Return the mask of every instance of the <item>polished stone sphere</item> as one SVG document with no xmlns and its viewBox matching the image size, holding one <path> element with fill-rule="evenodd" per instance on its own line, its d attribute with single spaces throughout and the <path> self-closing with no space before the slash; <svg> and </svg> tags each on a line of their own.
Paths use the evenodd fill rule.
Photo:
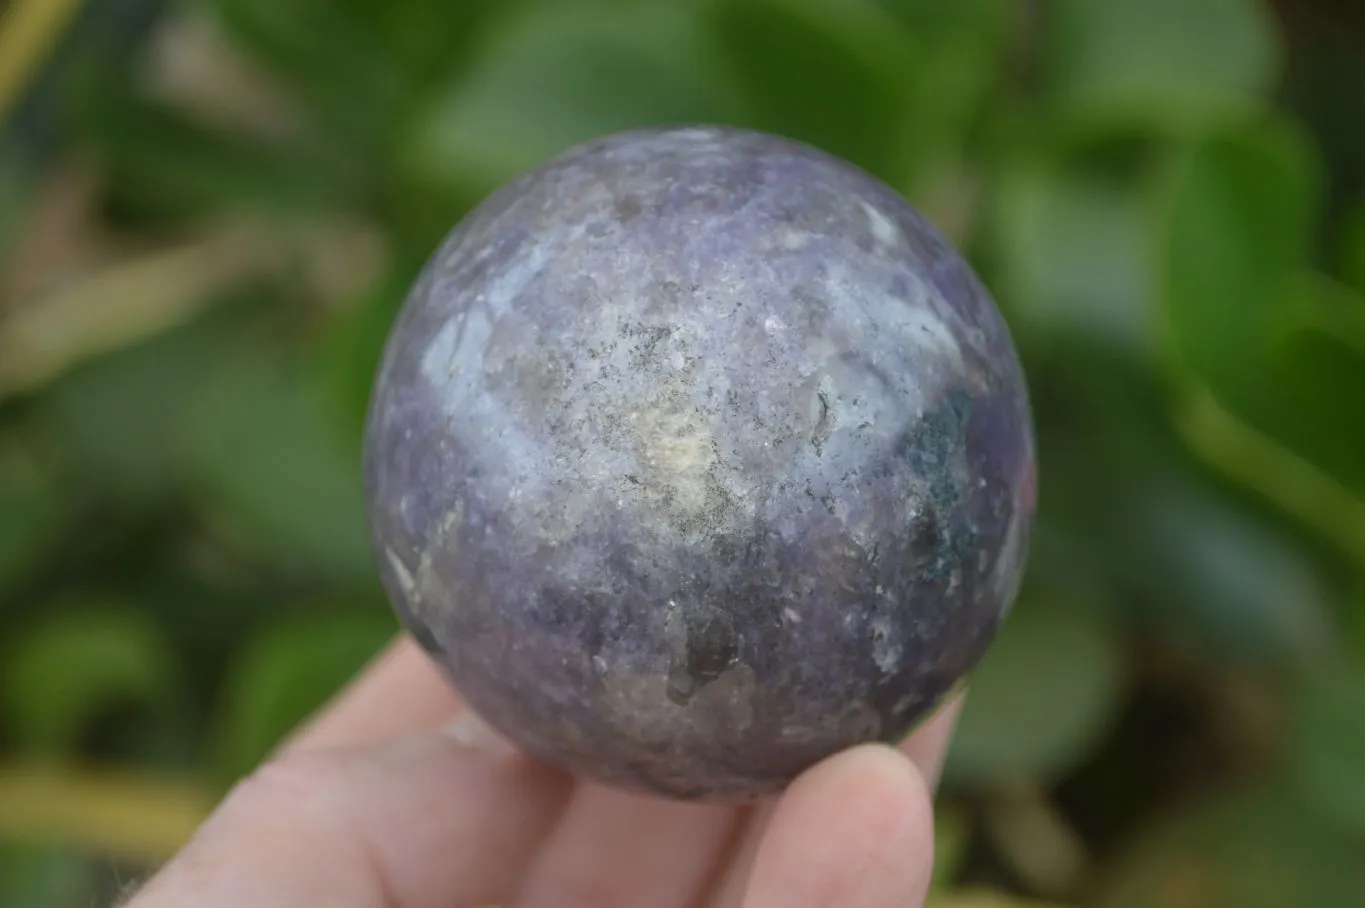
<svg viewBox="0 0 1365 908">
<path fill-rule="evenodd" d="M 383 583 L 403 623 L 443 667 L 468 706 L 529 755 L 602 783 L 690 800 L 741 801 L 776 792 L 814 762 L 859 742 L 899 740 L 926 717 L 982 656 L 1017 594 L 1036 499 L 1034 443 L 1024 376 L 1003 317 L 962 258 L 902 197 L 860 169 L 803 144 L 743 129 L 657 128 L 612 135 L 574 148 L 500 189 L 464 218 L 433 255 L 392 328 L 374 386 L 364 445 L 368 512 Z"/>
</svg>

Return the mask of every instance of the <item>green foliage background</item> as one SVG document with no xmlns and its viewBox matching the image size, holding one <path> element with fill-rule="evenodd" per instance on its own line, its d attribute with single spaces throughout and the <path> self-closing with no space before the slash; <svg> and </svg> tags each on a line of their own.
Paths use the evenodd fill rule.
<svg viewBox="0 0 1365 908">
<path fill-rule="evenodd" d="M 0 905 L 87 906 L 167 855 L 214 799 L 396 632 L 367 550 L 357 467 L 362 413 L 382 337 L 416 269 L 461 214 L 504 179 L 577 141 L 638 124 L 707 120 L 761 127 L 813 142 L 863 165 L 903 191 L 962 246 L 1000 301 L 1026 359 L 1041 440 L 1041 511 L 1024 596 L 974 680 L 941 800 L 940 905 L 1059 903 L 1123 908 L 1365 905 L 1365 17 L 1353 3 L 1238 0 L 208 0 L 14 0 L 0 6 L 0 853 Z"/>
</svg>

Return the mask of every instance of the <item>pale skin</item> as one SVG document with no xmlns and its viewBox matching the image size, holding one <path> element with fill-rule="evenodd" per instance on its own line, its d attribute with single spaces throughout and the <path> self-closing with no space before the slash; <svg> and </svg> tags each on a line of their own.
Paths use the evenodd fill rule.
<svg viewBox="0 0 1365 908">
<path fill-rule="evenodd" d="M 322 908 L 777 908 L 902 908 L 924 904 L 933 860 L 933 792 L 961 701 L 953 700 L 898 748 L 862 745 L 828 759 L 799 777 L 780 798 L 747 807 L 704 806 L 631 795 L 571 779 L 516 752 L 467 711 L 417 644 L 404 636 L 283 745 L 279 753 L 233 790 L 185 847 L 128 904 L 128 908 Z"/>
</svg>

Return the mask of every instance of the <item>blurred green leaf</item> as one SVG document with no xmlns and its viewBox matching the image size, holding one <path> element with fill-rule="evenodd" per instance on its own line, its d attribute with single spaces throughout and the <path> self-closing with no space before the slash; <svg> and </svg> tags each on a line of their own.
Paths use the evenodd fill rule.
<svg viewBox="0 0 1365 908">
<path fill-rule="evenodd" d="M 1349 217 L 1342 242 L 1340 272 L 1343 279 L 1361 293 L 1365 293 L 1365 201 L 1355 205 L 1353 213 Z"/>
<path fill-rule="evenodd" d="M 1010 49 L 1008 42 L 1022 12 L 1017 5 L 999 0 L 957 0 L 951 4 L 933 0 L 875 0 L 878 5 L 900 21 L 913 42 L 912 48 L 919 58 L 914 65 L 916 76 L 914 108 L 901 114 L 909 135 L 907 141 L 913 154 L 945 139 L 957 144 L 965 144 L 965 132 L 973 116 L 979 114 L 1006 71 Z"/>
<path fill-rule="evenodd" d="M 1148 204 L 1141 188 L 1071 174 L 1029 169 L 1006 181 L 997 200 L 1001 250 L 1002 292 L 1007 293 L 1012 310 L 1029 329 L 1045 337 L 1076 335 L 1097 340 L 1145 360 L 1154 352 L 1157 330 L 1152 318 L 1151 251 Z"/>
<path fill-rule="evenodd" d="M 191 414 L 203 412 L 205 395 L 215 375 L 230 363 L 256 360 L 269 337 L 257 331 L 258 326 L 232 316 L 200 319 L 149 340 L 89 362 L 57 383 L 48 397 L 47 417 L 75 476 L 130 500 L 161 496 L 171 492 L 184 477 L 187 445 L 187 427 Z"/>
<path fill-rule="evenodd" d="M 1168 335 L 1181 362 L 1194 372 L 1220 403 L 1278 443 L 1327 471 L 1359 496 L 1365 492 L 1365 461 L 1358 455 L 1365 440 L 1365 410 L 1358 405 L 1358 389 L 1365 380 L 1365 304 L 1354 291 L 1316 275 L 1308 268 L 1321 183 L 1314 154 L 1303 136 L 1283 125 L 1246 129 L 1205 142 L 1185 160 L 1173 182 L 1166 232 L 1161 239 L 1161 294 Z"/>
<path fill-rule="evenodd" d="M 1224 659 L 1247 660 L 1275 665 L 1308 666 L 1332 652 L 1336 620 L 1319 570 L 1304 549 L 1277 526 L 1236 507 L 1188 479 L 1167 477 L 1145 483 L 1136 497 L 1130 520 L 1127 569 L 1133 588 L 1141 594 L 1141 611 L 1131 617 L 1142 624 L 1158 623 Z"/>
<path fill-rule="evenodd" d="M 1278 345 L 1262 369 L 1260 394 L 1239 408 L 1246 418 L 1278 441 L 1326 471 L 1346 487 L 1359 508 L 1365 500 L 1365 459 L 1359 455 L 1365 448 L 1365 408 L 1361 408 L 1359 390 L 1365 383 L 1365 353 L 1332 332 L 1302 330 L 1291 333 Z"/>
<path fill-rule="evenodd" d="M 832 3 L 819 0 L 716 0 L 705 5 L 707 24 L 736 90 L 751 107 L 750 125 L 812 143 L 888 179 L 897 179 L 915 124 L 907 122 L 921 74 L 916 64 L 923 52 L 911 33 L 879 8 L 862 2 Z"/>
<path fill-rule="evenodd" d="M 1358 593 L 1351 599 L 1347 617 L 1348 633 L 1348 649 L 1352 655 L 1357 665 L 1365 666 L 1365 594 Z"/>
<path fill-rule="evenodd" d="M 397 632 L 397 623 L 384 608 L 363 615 L 320 616 L 308 621 L 276 626 L 260 633 L 237 655 L 225 676 L 217 721 L 214 770 L 228 783 L 251 771 L 285 736 L 340 690 Z"/>
<path fill-rule="evenodd" d="M 318 362 L 323 381 L 331 391 L 336 409 L 351 441 L 359 451 L 372 388 L 385 342 L 413 278 L 406 270 L 395 270 L 378 283 L 375 289 L 341 317 L 332 321 L 319 345 Z"/>
<path fill-rule="evenodd" d="M 1361 366 L 1365 366 L 1365 294 L 1346 284 L 1319 273 L 1309 271 L 1302 274 L 1291 289 L 1290 296 L 1295 309 L 1293 320 L 1302 330 L 1319 332 L 1335 341 L 1345 350 L 1359 358 Z M 1365 377 L 1365 368 L 1360 373 Z"/>
<path fill-rule="evenodd" d="M 1365 464 L 1358 455 L 1365 436 L 1365 411 L 1358 406 L 1358 389 L 1365 378 L 1365 356 L 1360 352 L 1365 325 L 1358 298 L 1340 286 L 1315 278 L 1307 268 L 1319 186 L 1315 159 L 1302 136 L 1291 130 L 1258 128 L 1220 137 L 1203 144 L 1182 166 L 1173 184 L 1168 230 L 1162 240 L 1161 296 L 1170 338 L 1181 359 L 1228 409 L 1356 490 L 1365 490 Z"/>
<path fill-rule="evenodd" d="M 199 216 L 209 212 L 260 210 L 274 213 L 312 211 L 333 207 L 359 192 L 348 150 L 300 138 L 272 140 L 228 133 L 196 122 L 174 109 L 134 96 L 122 82 L 109 80 L 103 72 L 95 71 L 82 87 L 75 122 L 88 148 L 104 169 L 111 196 L 132 210 L 163 216 Z"/>
<path fill-rule="evenodd" d="M 1245 383 L 1255 390 L 1231 398 L 1233 404 L 1245 418 L 1280 443 L 1326 471 L 1345 486 L 1358 503 L 1365 501 L 1365 407 L 1360 406 L 1360 388 L 1365 385 L 1365 297 L 1347 286 L 1310 272 L 1302 272 L 1284 289 L 1282 306 L 1284 327 L 1254 379 Z"/>
<path fill-rule="evenodd" d="M 958 0 L 952 3 L 943 3 L 939 0 L 875 0 L 876 4 L 892 14 L 916 34 L 936 41 L 949 36 L 972 32 L 984 35 L 998 36 L 1014 13 L 1009 2 L 998 0 Z"/>
<path fill-rule="evenodd" d="M 38 624 L 5 642 L 5 658 L 0 663 L 0 689 L 15 741 L 29 753 L 68 754 L 93 720 L 110 707 L 131 703 L 164 710 L 174 704 L 180 681 L 172 646 L 149 616 L 125 603 L 94 598 L 50 604 L 50 612 Z"/>
<path fill-rule="evenodd" d="M 503 22 L 466 73 L 436 96 L 433 106 L 418 122 L 408 154 L 412 167 L 433 181 L 480 194 L 574 144 L 623 129 L 676 122 L 723 119 L 728 106 L 710 71 L 689 6 L 672 4 L 608 5 L 599 4 L 535 5 Z"/>
<path fill-rule="evenodd" d="M 1354 834 L 1365 838 L 1365 729 L 1365 663 L 1342 670 L 1316 672 L 1305 678 L 1296 696 L 1291 741 L 1294 774 L 1297 784 L 1313 807 Z"/>
<path fill-rule="evenodd" d="M 1365 565 L 1365 500 L 1317 465 L 1285 447 L 1283 443 L 1231 413 L 1202 388 L 1186 392 L 1173 413 L 1176 428 L 1192 451 L 1226 476 L 1256 491 L 1348 558 Z M 1332 401 L 1352 392 L 1359 382 L 1349 382 L 1343 387 L 1328 388 L 1327 400 Z M 1340 420 L 1317 423 L 1319 437 L 1344 426 Z M 1298 412 L 1283 407 L 1281 413 Z"/>
<path fill-rule="evenodd" d="M 500 0 L 407 0 L 403 2 L 374 3 L 370 0 L 332 0 L 327 6 L 343 9 L 364 41 L 368 53 L 382 56 L 390 68 L 400 75 L 406 94 L 418 93 L 432 76 L 439 75 L 449 79 L 467 64 L 471 53 L 485 37 L 484 29 L 502 13 L 513 8 L 513 4 Z M 371 116 L 383 116 L 383 111 L 370 111 Z M 295 55 L 289 61 L 296 66 L 299 60 Z M 236 0 L 218 0 L 222 2 L 240 2 Z"/>
<path fill-rule="evenodd" d="M 311 364 L 242 357 L 216 375 L 191 412 L 186 414 L 191 475 L 197 497 L 214 526 L 237 548 L 258 556 L 262 563 L 291 572 L 351 582 L 367 582 L 373 570 L 363 499 L 359 451 L 342 426 L 321 370 L 311 370 Z"/>
<path fill-rule="evenodd" d="M 0 434 L 0 593 L 24 573 L 48 548 L 55 540 L 63 521 L 64 503 L 50 464 L 41 462 L 37 451 L 23 437 Z"/>
<path fill-rule="evenodd" d="M 97 897 L 97 881 L 93 866 L 87 858 L 70 849 L 59 846 L 0 842 L 0 904 L 26 908 L 89 908 Z"/>
<path fill-rule="evenodd" d="M 1105 733 L 1122 697 L 1123 669 L 1111 629 L 1095 609 L 1067 606 L 1026 598 L 1012 612 L 978 668 L 971 675 L 965 705 L 947 761 L 944 778 L 954 783 L 976 786 L 1041 774 L 1052 776 L 1066 771 L 1085 758 Z"/>
<path fill-rule="evenodd" d="M 1003 14 L 1006 4 L 989 3 L 998 15 L 974 25 L 945 17 L 959 27 L 928 28 L 911 32 L 917 40 L 914 80 L 907 110 L 899 115 L 903 127 L 902 146 L 881 175 L 924 210 L 953 241 L 960 243 L 968 236 L 976 212 L 974 203 L 963 215 L 945 221 L 935 209 L 942 182 L 974 183 L 980 158 L 991 160 L 994 152 L 989 143 L 976 140 L 974 130 L 982 122 L 995 129 L 1002 122 L 991 105 L 1009 60 Z"/>
<path fill-rule="evenodd" d="M 1334 834 L 1279 794 L 1260 793 L 1227 796 L 1159 821 L 1118 861 L 1097 904 L 1104 908 L 1285 908 L 1289 906 L 1343 906 L 1360 904 L 1365 897 L 1365 866 L 1354 844 Z"/>
<path fill-rule="evenodd" d="M 1043 31 L 1044 63 L 1048 100 L 1065 120 L 1088 129 L 1156 130 L 1162 133 L 1204 131 L 1255 110 L 1277 75 L 1279 51 L 1272 22 L 1262 0 L 1060 0 L 1040 9 L 1036 15 Z"/>
<path fill-rule="evenodd" d="M 341 138 L 375 143 L 393 111 L 402 109 L 405 86 L 394 60 L 387 55 L 369 23 L 351 16 L 346 3 L 306 0 L 284 4 L 269 0 L 210 0 L 217 19 L 241 49 L 298 92 Z M 462 4 L 448 4 L 453 18 Z"/>
<path fill-rule="evenodd" d="M 1282 329 L 1284 297 L 1297 271 L 1306 263 L 1319 186 L 1313 153 L 1303 137 L 1287 124 L 1279 123 L 1224 133 L 1199 144 L 1181 160 L 1172 181 L 1165 222 L 1160 226 L 1158 288 L 1171 341 L 1185 364 L 1204 375 L 1221 394 L 1234 392 L 1256 377 L 1258 358 L 1265 354 L 1267 339 Z"/>
</svg>

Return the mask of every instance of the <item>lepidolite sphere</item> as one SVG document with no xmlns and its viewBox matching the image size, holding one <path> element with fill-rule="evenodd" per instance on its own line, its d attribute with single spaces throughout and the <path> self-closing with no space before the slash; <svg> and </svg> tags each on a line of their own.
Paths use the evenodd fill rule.
<svg viewBox="0 0 1365 908">
<path fill-rule="evenodd" d="M 609 785 L 691 799 L 742 800 L 773 793 L 817 760 L 859 742 L 898 740 L 922 719 L 982 656 L 1018 590 L 1034 503 L 1034 446 L 1025 384 L 1014 346 L 995 304 L 958 254 L 893 190 L 853 166 L 792 140 L 730 128 L 667 128 L 616 134 L 573 149 L 499 190 L 461 222 L 429 262 L 393 327 L 374 388 L 365 447 L 366 497 L 383 582 L 402 621 L 443 666 L 467 704 L 528 754 Z"/>
</svg>

